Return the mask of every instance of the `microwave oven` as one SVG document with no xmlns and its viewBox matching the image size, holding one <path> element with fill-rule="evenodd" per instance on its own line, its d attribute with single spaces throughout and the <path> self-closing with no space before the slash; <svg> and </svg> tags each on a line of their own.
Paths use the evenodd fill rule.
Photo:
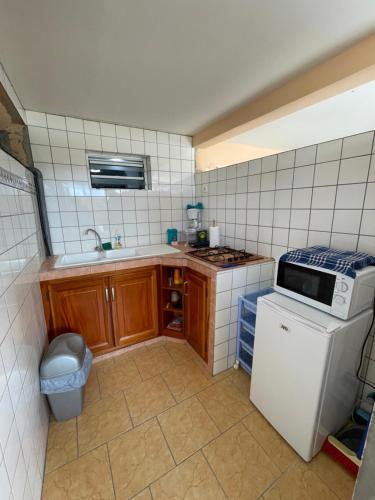
<svg viewBox="0 0 375 500">
<path fill-rule="evenodd" d="M 276 269 L 274 283 L 275 291 L 300 301 L 344 320 L 348 319 L 369 308 L 373 307 L 375 288 L 375 266 L 369 266 L 361 270 L 356 271 L 356 277 L 352 278 L 339 272 L 304 264 L 281 261 L 279 259 Z"/>
</svg>

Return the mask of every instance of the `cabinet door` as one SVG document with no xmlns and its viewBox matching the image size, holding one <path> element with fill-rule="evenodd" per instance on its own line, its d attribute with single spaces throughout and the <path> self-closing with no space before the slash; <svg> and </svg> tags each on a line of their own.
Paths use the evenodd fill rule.
<svg viewBox="0 0 375 500">
<path fill-rule="evenodd" d="M 48 303 L 44 306 L 48 311 L 47 320 L 50 338 L 66 332 L 80 333 L 84 338 L 89 348 L 95 353 L 110 349 L 114 344 L 110 326 L 110 310 L 109 297 L 106 278 L 84 278 L 75 280 L 70 279 L 62 282 L 47 284 L 44 296 Z"/>
<path fill-rule="evenodd" d="M 208 319 L 208 279 L 203 275 L 190 269 L 186 269 L 185 274 L 185 333 L 186 339 L 200 356 L 207 361 L 207 341 Z"/>
<path fill-rule="evenodd" d="M 116 345 L 130 345 L 143 340 L 157 336 L 158 332 L 157 295 L 157 272 L 155 267 L 148 267 L 125 272 L 111 277 L 110 282 L 113 317 L 113 323 L 116 341 Z"/>
</svg>

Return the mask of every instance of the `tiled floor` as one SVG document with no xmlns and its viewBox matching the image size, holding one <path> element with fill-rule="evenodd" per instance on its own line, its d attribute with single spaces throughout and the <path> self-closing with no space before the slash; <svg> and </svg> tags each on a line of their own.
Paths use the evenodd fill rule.
<svg viewBox="0 0 375 500">
<path fill-rule="evenodd" d="M 170 342 L 162 342 L 111 358 L 94 365 L 87 386 L 85 406 L 82 416 L 62 423 L 52 421 L 50 425 L 43 500 L 105 500 L 109 499 L 164 500 L 171 499 L 200 500 L 242 499 L 283 500 L 305 500 L 351 499 L 354 483 L 353 478 L 322 452 L 309 464 L 304 463 L 252 405 L 248 398 L 250 379 L 243 371 L 230 370 L 216 377 L 207 376 L 196 361 L 195 354 L 187 345 Z"/>
</svg>

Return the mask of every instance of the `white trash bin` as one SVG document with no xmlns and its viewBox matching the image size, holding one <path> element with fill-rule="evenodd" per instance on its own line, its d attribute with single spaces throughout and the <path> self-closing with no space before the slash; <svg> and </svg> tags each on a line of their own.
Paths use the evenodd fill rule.
<svg viewBox="0 0 375 500">
<path fill-rule="evenodd" d="M 74 333 L 66 333 L 57 337 L 51 342 L 47 351 L 44 356 L 40 366 L 40 376 L 41 392 L 47 395 L 52 412 L 57 421 L 66 420 L 80 415 L 82 411 L 84 398 L 84 389 L 90 370 L 92 362 L 92 353 L 87 347 L 82 336 Z"/>
</svg>

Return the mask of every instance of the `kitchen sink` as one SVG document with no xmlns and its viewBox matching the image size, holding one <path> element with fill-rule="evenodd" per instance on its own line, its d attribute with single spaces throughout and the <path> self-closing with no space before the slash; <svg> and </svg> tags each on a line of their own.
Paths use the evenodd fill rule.
<svg viewBox="0 0 375 500">
<path fill-rule="evenodd" d="M 105 251 L 105 256 L 106 260 L 118 260 L 130 258 L 134 258 L 136 255 L 136 248 L 125 248 L 121 249 L 118 249 Z"/>
<path fill-rule="evenodd" d="M 180 251 L 177 249 L 165 244 L 141 247 L 127 248 L 104 251 L 105 252 L 92 252 L 69 254 L 60 255 L 57 259 L 55 264 L 55 268 L 70 267 L 89 265 L 93 265 L 121 260 L 155 256 L 167 254 L 179 253 Z"/>
</svg>

